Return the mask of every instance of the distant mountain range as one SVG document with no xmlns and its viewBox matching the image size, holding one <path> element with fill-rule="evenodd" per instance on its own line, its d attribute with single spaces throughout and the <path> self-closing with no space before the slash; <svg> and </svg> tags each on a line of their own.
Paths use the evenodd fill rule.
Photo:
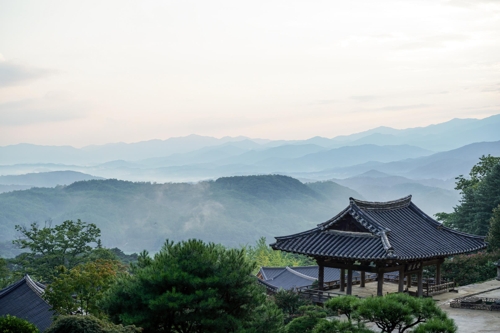
<svg viewBox="0 0 500 333">
<path fill-rule="evenodd" d="M 170 156 L 170 161 L 174 161 L 178 157 L 170 155 L 188 153 L 214 146 L 229 145 L 233 148 L 223 150 L 222 156 L 215 152 L 209 153 L 205 157 L 217 156 L 217 158 L 230 157 L 252 150 L 263 150 L 274 147 L 288 145 L 311 145 L 330 149 L 348 146 L 355 146 L 368 144 L 381 146 L 390 145 L 405 145 L 414 146 L 433 151 L 444 151 L 457 148 L 471 143 L 487 141 L 500 141 L 500 114 L 483 119 L 454 119 L 444 123 L 422 127 L 399 130 L 387 127 L 380 127 L 366 131 L 346 136 L 338 136 L 331 139 L 319 137 L 303 140 L 279 140 L 251 139 L 244 137 L 226 137 L 219 139 L 211 137 L 193 135 L 163 140 L 153 140 L 135 143 L 117 143 L 89 146 L 78 149 L 70 146 L 42 146 L 31 144 L 22 144 L 0 147 L 0 165 L 35 163 L 50 163 L 75 164 L 88 166 L 117 160 L 138 161 L 153 158 L 162 158 Z M 203 156 L 201 151 L 197 153 L 199 157 Z M 202 164 L 210 161 L 202 159 Z"/>
<path fill-rule="evenodd" d="M 400 130 L 382 127 L 351 135 L 331 139 L 319 137 L 299 141 L 252 139 L 242 137 L 218 139 L 193 135 L 186 137 L 126 144 L 121 143 L 81 148 L 31 145 L 27 144 L 0 147 L 0 194 L 0 220 L 0 243 L 12 239 L 15 224 L 52 219 L 57 222 L 67 219 L 81 219 L 101 225 L 108 245 L 135 251 L 157 248 L 168 237 L 178 240 L 188 237 L 198 237 L 231 245 L 253 241 L 261 236 L 272 236 L 300 231 L 324 220 L 346 205 L 349 195 L 375 201 L 390 200 L 412 194 L 414 202 L 430 215 L 443 211 L 450 212 L 459 200 L 459 194 L 455 189 L 455 177 L 467 174 L 482 155 L 500 156 L 500 115 L 482 119 L 455 119 L 445 123 L 419 128 Z"/>
</svg>

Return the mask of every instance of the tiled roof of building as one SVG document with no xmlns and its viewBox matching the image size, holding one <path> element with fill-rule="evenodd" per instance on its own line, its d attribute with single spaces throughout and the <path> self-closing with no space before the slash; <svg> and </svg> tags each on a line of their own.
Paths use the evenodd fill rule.
<svg viewBox="0 0 500 333">
<path fill-rule="evenodd" d="M 312 285 L 318 278 L 318 266 L 304 266 L 300 267 L 261 267 L 259 274 L 263 278 L 258 280 L 269 289 L 275 291 L 282 289 L 288 290 Z M 340 278 L 340 269 L 325 267 L 324 270 L 324 279 L 325 283 L 333 281 L 338 281 Z M 359 272 L 354 272 L 353 275 L 358 276 Z"/>
<path fill-rule="evenodd" d="M 0 291 L 0 316 L 9 315 L 24 319 L 34 324 L 42 332 L 51 325 L 53 313 L 50 306 L 41 296 L 43 294 L 45 287 L 41 284 L 33 281 L 27 274 L 23 279 L 1 290 Z"/>
<path fill-rule="evenodd" d="M 483 237 L 467 234 L 447 228 L 424 213 L 411 201 L 411 196 L 388 202 L 367 202 L 350 198 L 350 205 L 333 218 L 308 231 L 284 237 L 276 237 L 276 242 L 270 246 L 274 249 L 303 254 L 310 256 L 317 257 L 371 261 L 391 259 L 403 261 L 438 258 L 484 249 L 487 245 Z"/>
</svg>

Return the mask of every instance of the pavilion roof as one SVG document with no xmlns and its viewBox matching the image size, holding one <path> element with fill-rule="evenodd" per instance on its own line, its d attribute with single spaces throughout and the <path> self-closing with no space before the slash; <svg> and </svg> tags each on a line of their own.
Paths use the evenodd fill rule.
<svg viewBox="0 0 500 333">
<path fill-rule="evenodd" d="M 34 324 L 41 332 L 51 325 L 54 313 L 51 309 L 51 307 L 42 297 L 45 287 L 45 286 L 32 280 L 29 275 L 25 275 L 21 280 L 1 290 L 0 291 L 0 316 L 9 315 L 24 319 Z"/>
<path fill-rule="evenodd" d="M 420 210 L 411 200 L 411 195 L 397 200 L 386 202 L 368 202 L 350 198 L 350 205 L 331 219 L 310 230 L 296 234 L 276 238 L 276 242 L 270 245 L 273 249 L 302 254 L 318 258 L 330 258 L 367 261 L 388 260 L 410 261 L 445 257 L 484 249 L 487 245 L 483 237 L 464 233 L 445 227 Z"/>
</svg>

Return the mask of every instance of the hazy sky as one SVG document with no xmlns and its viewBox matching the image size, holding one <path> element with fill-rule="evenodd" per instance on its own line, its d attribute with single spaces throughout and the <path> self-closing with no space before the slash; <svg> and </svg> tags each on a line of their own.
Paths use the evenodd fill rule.
<svg viewBox="0 0 500 333">
<path fill-rule="evenodd" d="M 110 142 L 131 142 L 196 134 L 220 137 L 241 135 L 275 139 L 303 139 L 315 136 L 335 137 L 383 125 L 399 128 L 421 126 L 457 118 L 480 118 L 500 113 L 500 0 L 313 1 L 258 1 L 123 1 L 46 1 L 0 0 L 0 145 L 27 143 L 82 146 Z"/>
</svg>

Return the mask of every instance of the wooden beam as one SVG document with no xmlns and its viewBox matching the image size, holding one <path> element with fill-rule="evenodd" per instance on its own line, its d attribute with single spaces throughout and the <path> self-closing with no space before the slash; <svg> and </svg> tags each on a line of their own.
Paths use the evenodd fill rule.
<svg viewBox="0 0 500 333">
<path fill-rule="evenodd" d="M 366 274 L 365 271 L 361 271 L 360 274 L 361 274 L 360 285 L 361 288 L 365 287 Z"/>
<path fill-rule="evenodd" d="M 346 294 L 348 295 L 352 295 L 352 286 L 353 272 L 351 268 L 348 269 L 347 282 L 347 289 Z"/>
</svg>

